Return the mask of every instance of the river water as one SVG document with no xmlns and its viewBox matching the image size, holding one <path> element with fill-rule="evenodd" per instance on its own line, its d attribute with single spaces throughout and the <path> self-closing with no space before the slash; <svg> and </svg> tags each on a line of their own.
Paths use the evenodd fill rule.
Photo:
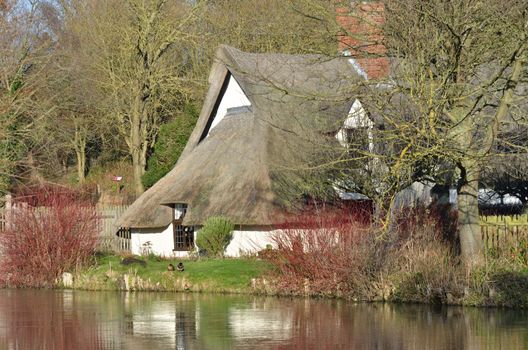
<svg viewBox="0 0 528 350">
<path fill-rule="evenodd" d="M 528 311 L 449 307 L 434 307 L 421 305 L 357 304 L 344 301 L 196 294 L 162 293 L 133 293 L 31 290 L 0 290 L 0 349 L 135 349 L 352 349 L 528 349 Z"/>
</svg>

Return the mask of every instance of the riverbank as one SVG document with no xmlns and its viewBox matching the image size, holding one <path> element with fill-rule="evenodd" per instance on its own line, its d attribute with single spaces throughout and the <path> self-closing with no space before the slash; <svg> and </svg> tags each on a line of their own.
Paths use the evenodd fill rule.
<svg viewBox="0 0 528 350">
<path fill-rule="evenodd" d="M 94 264 L 73 274 L 72 279 L 67 278 L 57 287 L 85 290 L 193 292 L 248 294 L 284 296 L 338 298 L 369 302 L 380 301 L 403 303 L 416 303 L 479 306 L 495 306 L 517 308 L 528 308 L 528 270 L 512 271 L 504 270 L 484 270 L 475 272 L 464 281 L 457 279 L 448 281 L 442 280 L 445 284 L 433 283 L 424 272 L 408 273 L 396 273 L 364 282 L 361 289 L 351 292 L 338 287 L 325 289 L 308 279 L 303 280 L 302 285 L 285 285 L 279 273 L 271 263 L 257 258 L 235 259 L 211 259 L 183 260 L 185 271 L 168 271 L 168 264 L 176 266 L 179 260 L 166 260 L 155 257 L 145 258 L 144 264 L 138 261 L 126 265 L 122 264 L 123 257 L 108 255 L 94 257 Z M 440 277 L 445 271 L 430 272 Z"/>
<path fill-rule="evenodd" d="M 123 265 L 123 257 L 110 255 L 99 255 L 94 258 L 94 264 L 73 274 L 73 281 L 63 281 L 59 286 L 69 288 L 87 290 L 111 290 L 144 291 L 201 292 L 226 293 L 256 293 L 254 281 L 268 275 L 272 269 L 272 265 L 265 261 L 256 259 L 211 259 L 181 260 L 184 264 L 184 271 L 168 271 L 169 264 L 175 267 L 181 261 L 177 260 L 162 259 L 154 256 L 145 258 L 139 257 L 126 259 Z"/>
</svg>

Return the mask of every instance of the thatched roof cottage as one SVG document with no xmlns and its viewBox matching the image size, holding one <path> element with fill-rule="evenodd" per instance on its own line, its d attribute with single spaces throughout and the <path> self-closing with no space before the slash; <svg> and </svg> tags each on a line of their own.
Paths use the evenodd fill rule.
<svg viewBox="0 0 528 350">
<path fill-rule="evenodd" d="M 348 57 L 330 58 L 316 55 L 298 55 L 245 53 L 231 47 L 221 46 L 218 51 L 209 79 L 210 86 L 196 126 L 179 160 L 173 170 L 138 198 L 123 215 L 118 224 L 132 229 L 132 252 L 139 253 L 145 248 L 162 255 L 181 255 L 194 248 L 194 234 L 208 217 L 220 215 L 227 217 L 236 224 L 237 230 L 225 254 L 235 256 L 242 252 L 265 247 L 269 243 L 269 235 L 280 214 L 288 210 L 288 181 L 295 181 L 295 174 L 286 170 L 311 163 L 312 158 L 322 151 L 313 140 L 324 136 L 339 145 L 343 128 L 372 127 L 372 123 L 363 110 L 360 102 L 354 98 L 354 90 L 363 77 L 358 65 Z"/>
</svg>

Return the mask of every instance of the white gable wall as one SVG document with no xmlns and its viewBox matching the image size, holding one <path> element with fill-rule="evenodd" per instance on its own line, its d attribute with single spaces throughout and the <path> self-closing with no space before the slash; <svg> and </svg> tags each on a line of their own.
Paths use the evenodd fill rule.
<svg viewBox="0 0 528 350">
<path fill-rule="evenodd" d="M 372 132 L 370 131 L 374 125 L 372 121 L 368 116 L 360 101 L 356 99 L 353 103 L 351 107 L 346 120 L 344 121 L 343 126 L 336 135 L 336 137 L 340 144 L 344 147 L 346 147 L 345 136 L 343 129 L 351 129 L 361 127 L 365 127 L 369 128 L 368 136 L 369 140 L 369 150 L 373 151 L 374 148 Z"/>
<path fill-rule="evenodd" d="M 348 114 L 348 116 L 344 123 L 344 128 L 368 127 L 373 128 L 373 123 L 362 106 L 361 102 L 356 99 L 353 103 Z"/>
<path fill-rule="evenodd" d="M 368 128 L 369 149 L 370 153 L 374 151 L 374 147 L 372 130 L 374 126 L 374 124 L 367 114 L 360 101 L 356 99 L 353 103 L 348 114 L 348 116 L 345 120 L 342 127 L 335 136 L 339 143 L 344 147 L 348 147 L 345 134 L 345 129 L 351 129 L 360 127 L 363 128 Z M 335 185 L 334 188 L 341 199 L 348 200 L 365 200 L 369 198 L 359 193 L 346 192 L 339 189 L 339 186 Z"/>
<path fill-rule="evenodd" d="M 229 108 L 232 108 L 245 106 L 249 106 L 252 104 L 247 97 L 234 77 L 230 74 L 228 85 L 226 90 L 223 96 L 217 111 L 216 115 L 215 115 L 210 128 L 208 132 L 208 136 L 211 131 L 225 116 Z"/>
</svg>

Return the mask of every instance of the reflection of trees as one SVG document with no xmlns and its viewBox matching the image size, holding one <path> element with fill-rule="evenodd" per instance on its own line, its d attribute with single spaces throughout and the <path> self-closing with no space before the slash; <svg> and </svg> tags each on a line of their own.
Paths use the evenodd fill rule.
<svg viewBox="0 0 528 350">
<path fill-rule="evenodd" d="M 308 302 L 300 301 L 293 304 L 296 325 L 291 342 L 285 346 L 289 349 L 437 349 L 485 349 L 506 348 L 511 349 L 524 348 L 528 340 L 521 330 L 510 327 L 517 320 L 526 320 L 527 313 L 518 311 L 472 309 L 451 307 L 438 308 L 421 305 L 351 304 L 343 302 Z"/>
<path fill-rule="evenodd" d="M 228 310 L 230 305 L 232 305 L 233 299 L 222 296 L 210 295 L 205 295 L 199 299 L 198 307 L 199 321 L 199 330 L 198 341 L 202 349 L 218 350 L 229 349 L 233 348 L 232 339 L 229 330 Z"/>
<path fill-rule="evenodd" d="M 113 338 L 107 337 L 101 332 L 97 312 L 85 312 L 84 300 L 78 300 L 74 294 L 50 291 L 34 290 L 24 291 L 16 290 L 14 291 L 3 291 L 0 300 L 0 348 L 15 349 L 51 349 L 55 350 L 86 349 L 118 349 L 118 344 L 114 343 Z"/>
</svg>

